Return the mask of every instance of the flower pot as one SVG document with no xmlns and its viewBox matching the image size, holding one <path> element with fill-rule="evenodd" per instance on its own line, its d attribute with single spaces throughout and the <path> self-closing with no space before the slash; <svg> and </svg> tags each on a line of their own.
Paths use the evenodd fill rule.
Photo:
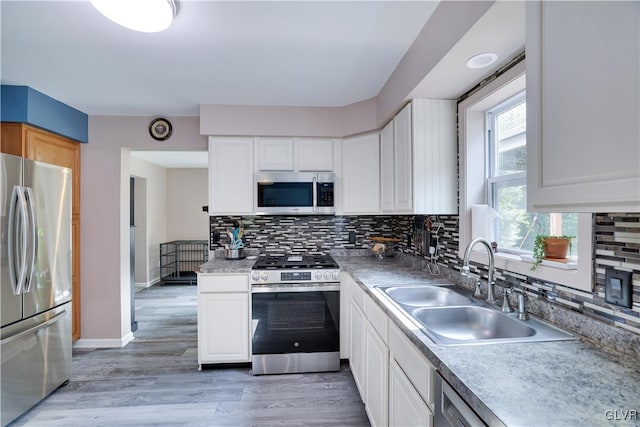
<svg viewBox="0 0 640 427">
<path fill-rule="evenodd" d="M 566 238 L 548 237 L 545 241 L 544 247 L 545 259 L 556 261 L 566 261 L 568 257 L 569 248 L 570 240 Z"/>
</svg>

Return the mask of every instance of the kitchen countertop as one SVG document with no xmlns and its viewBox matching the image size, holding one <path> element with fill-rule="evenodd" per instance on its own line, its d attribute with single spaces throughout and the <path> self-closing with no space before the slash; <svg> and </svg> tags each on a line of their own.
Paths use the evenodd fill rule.
<svg viewBox="0 0 640 427">
<path fill-rule="evenodd" d="M 214 251 L 215 256 L 200 266 L 200 270 L 199 273 L 204 275 L 211 274 L 238 274 L 249 273 L 256 260 L 255 258 L 251 259 L 246 258 L 230 260 L 224 259 L 224 249 Z M 258 256 L 258 250 L 245 249 L 245 256 Z"/>
<path fill-rule="evenodd" d="M 625 355 L 608 352 L 581 341 L 445 346 L 435 344 L 423 334 L 392 304 L 381 298 L 373 288 L 377 285 L 453 283 L 446 278 L 431 276 L 426 272 L 424 260 L 416 257 L 398 257 L 379 260 L 373 257 L 334 257 L 344 271 L 348 272 L 404 332 L 473 409 L 490 425 L 502 424 L 511 426 L 640 426 L 640 369 L 638 361 Z"/>
<path fill-rule="evenodd" d="M 371 256 L 334 256 L 334 258 L 377 303 L 466 401 L 489 425 L 528 426 L 640 426 L 640 363 L 628 356 L 602 350 L 582 341 L 444 346 L 435 344 L 414 326 L 403 313 L 385 299 L 380 298 L 374 287 L 380 285 L 454 283 L 449 278 L 429 275 L 426 270 L 426 261 L 418 257 L 400 256 L 380 260 Z M 242 259 L 230 261 L 221 257 L 212 259 L 202 265 L 200 274 L 248 274 L 255 260 Z"/>
</svg>

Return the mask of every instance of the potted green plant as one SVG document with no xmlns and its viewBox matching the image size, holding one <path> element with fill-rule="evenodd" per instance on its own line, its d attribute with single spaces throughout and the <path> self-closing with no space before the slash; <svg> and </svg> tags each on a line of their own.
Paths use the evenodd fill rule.
<svg viewBox="0 0 640 427">
<path fill-rule="evenodd" d="M 543 234 L 536 235 L 533 251 L 533 257 L 534 261 L 531 270 L 534 271 L 542 261 L 544 259 L 548 259 L 561 262 L 566 262 L 570 248 L 571 240 L 574 236 L 563 235 L 561 236 L 551 236 Z"/>
</svg>

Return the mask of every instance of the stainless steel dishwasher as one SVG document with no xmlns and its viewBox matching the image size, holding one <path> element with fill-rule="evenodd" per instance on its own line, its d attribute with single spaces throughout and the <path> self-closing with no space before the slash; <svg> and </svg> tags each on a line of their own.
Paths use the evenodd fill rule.
<svg viewBox="0 0 640 427">
<path fill-rule="evenodd" d="M 464 401 L 442 377 L 438 373 L 435 378 L 435 402 L 434 427 L 485 427 L 487 426 Z"/>
</svg>

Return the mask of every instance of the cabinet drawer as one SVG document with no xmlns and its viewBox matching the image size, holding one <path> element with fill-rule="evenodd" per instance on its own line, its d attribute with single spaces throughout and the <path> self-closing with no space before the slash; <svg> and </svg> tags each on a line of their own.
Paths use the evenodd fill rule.
<svg viewBox="0 0 640 427">
<path fill-rule="evenodd" d="M 434 368 L 424 356 L 419 351 L 395 324 L 389 322 L 389 346 L 391 354 L 418 392 L 429 406 L 433 408 L 434 404 L 433 382 L 434 376 Z"/>
<path fill-rule="evenodd" d="M 366 296 L 365 302 L 366 306 L 366 315 L 369 321 L 379 335 L 383 340 L 385 344 L 388 343 L 388 331 L 387 320 L 388 318 L 386 314 L 376 303 L 370 296 Z"/>
<path fill-rule="evenodd" d="M 198 293 L 223 292 L 249 292 L 249 279 L 248 275 L 198 275 Z"/>
</svg>

